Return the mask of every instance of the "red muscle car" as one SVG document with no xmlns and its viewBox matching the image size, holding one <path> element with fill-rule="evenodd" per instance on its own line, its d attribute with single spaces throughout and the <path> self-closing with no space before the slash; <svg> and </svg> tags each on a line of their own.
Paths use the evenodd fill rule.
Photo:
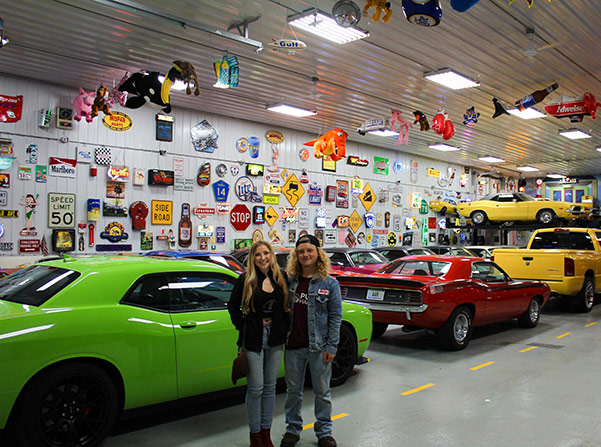
<svg viewBox="0 0 601 447">
<path fill-rule="evenodd" d="M 337 278 L 341 287 L 343 299 L 370 307 L 373 315 L 373 337 L 382 335 L 389 324 L 400 324 L 412 329 L 429 329 L 434 331 L 440 344 L 450 350 L 462 350 L 469 343 L 474 327 L 518 318 L 519 325 L 526 328 L 535 327 L 539 321 L 541 309 L 550 298 L 550 289 L 545 283 L 538 281 L 513 280 L 495 263 L 481 258 L 454 256 L 409 256 L 391 262 L 372 275 L 346 274 Z"/>
</svg>

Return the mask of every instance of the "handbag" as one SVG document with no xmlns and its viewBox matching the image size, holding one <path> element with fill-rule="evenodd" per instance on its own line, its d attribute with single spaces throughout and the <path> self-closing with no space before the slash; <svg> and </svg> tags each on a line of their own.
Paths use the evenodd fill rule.
<svg viewBox="0 0 601 447">
<path fill-rule="evenodd" d="M 245 343 L 246 321 L 244 322 L 243 333 L 242 346 L 238 355 L 233 361 L 231 378 L 234 385 L 236 385 L 236 382 L 240 379 L 247 376 L 248 370 L 248 363 L 246 354 Z"/>
</svg>

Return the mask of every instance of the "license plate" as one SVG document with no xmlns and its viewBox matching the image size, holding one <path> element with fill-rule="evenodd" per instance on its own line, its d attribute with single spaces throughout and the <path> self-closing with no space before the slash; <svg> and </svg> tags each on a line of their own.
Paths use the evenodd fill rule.
<svg viewBox="0 0 601 447">
<path fill-rule="evenodd" d="M 385 291 L 384 290 L 372 289 L 367 289 L 366 299 L 371 300 L 376 300 L 380 301 L 384 300 L 385 295 Z"/>
</svg>

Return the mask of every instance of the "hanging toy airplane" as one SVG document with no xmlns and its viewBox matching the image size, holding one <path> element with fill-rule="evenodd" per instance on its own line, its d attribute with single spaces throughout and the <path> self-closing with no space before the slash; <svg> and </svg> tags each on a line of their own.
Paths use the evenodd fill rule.
<svg viewBox="0 0 601 447">
<path fill-rule="evenodd" d="M 290 39 L 280 39 L 272 38 L 272 42 L 268 43 L 268 46 L 274 51 L 284 51 L 293 56 L 297 51 L 301 51 L 306 49 L 306 44 L 300 40 Z"/>
</svg>

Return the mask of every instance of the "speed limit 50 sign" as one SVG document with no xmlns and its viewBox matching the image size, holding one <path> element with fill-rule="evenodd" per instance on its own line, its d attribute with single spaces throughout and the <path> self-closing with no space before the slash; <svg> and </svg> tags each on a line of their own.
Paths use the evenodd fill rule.
<svg viewBox="0 0 601 447">
<path fill-rule="evenodd" d="M 76 196 L 75 194 L 61 193 L 48 193 L 48 228 L 75 228 L 75 218 Z"/>
</svg>

